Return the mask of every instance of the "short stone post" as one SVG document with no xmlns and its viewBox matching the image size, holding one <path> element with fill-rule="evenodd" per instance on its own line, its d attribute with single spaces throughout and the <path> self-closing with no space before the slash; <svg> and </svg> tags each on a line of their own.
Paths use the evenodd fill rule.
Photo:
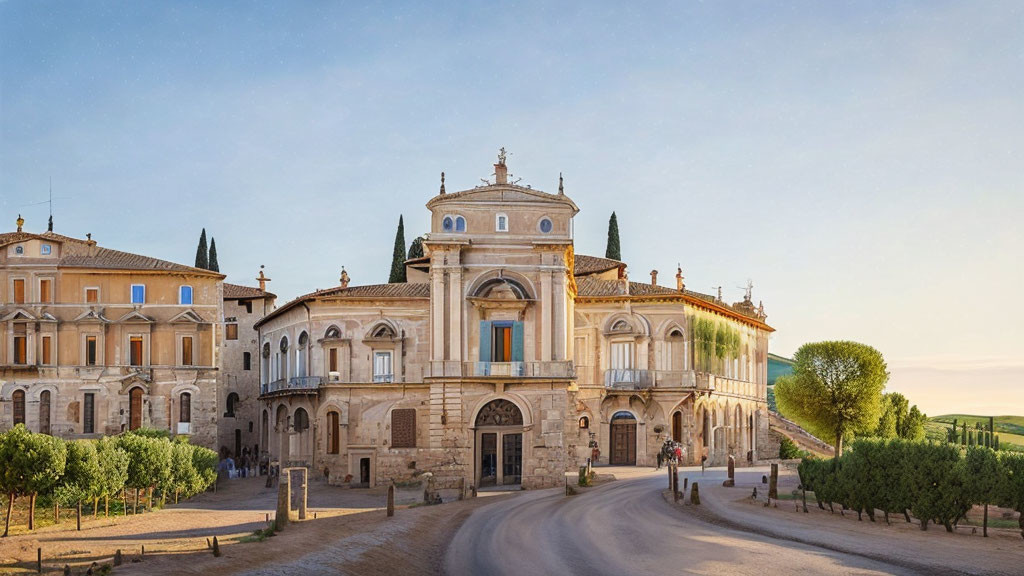
<svg viewBox="0 0 1024 576">
<path fill-rule="evenodd" d="M 731 487 L 735 486 L 735 457 L 729 454 L 727 464 L 728 474 L 728 478 L 724 483 L 723 481 L 723 486 L 727 487 Z"/>
<path fill-rule="evenodd" d="M 113 561 L 114 566 L 119 566 L 123 563 L 122 553 L 120 549 L 117 549 Z"/>
<path fill-rule="evenodd" d="M 692 485 L 691 492 L 690 503 L 696 505 L 700 505 L 699 486 L 697 482 Z"/>
<path fill-rule="evenodd" d="M 393 484 L 388 487 L 387 498 L 387 517 L 394 517 L 394 498 L 395 488 Z"/>
<path fill-rule="evenodd" d="M 688 477 L 684 477 L 683 490 L 684 494 L 687 489 L 688 487 Z"/>
<path fill-rule="evenodd" d="M 215 557 L 220 557 L 221 555 L 218 539 L 215 535 L 213 538 L 212 552 Z"/>
<path fill-rule="evenodd" d="M 298 474 L 298 487 L 300 491 L 299 495 L 298 512 L 298 520 L 305 520 L 307 516 L 308 476 L 308 470 L 303 467 L 301 468 L 295 468 L 291 469 L 293 472 Z"/>
<path fill-rule="evenodd" d="M 678 502 L 680 498 L 679 484 L 678 479 L 678 467 L 673 465 L 673 496 L 674 502 Z"/>
<path fill-rule="evenodd" d="M 289 473 L 281 476 L 278 486 L 278 497 L 277 508 L 275 516 L 275 530 L 281 530 L 286 526 L 290 519 L 291 506 L 290 495 L 290 488 L 291 478 Z"/>
<path fill-rule="evenodd" d="M 674 488 L 673 484 L 673 480 L 672 467 L 671 465 L 666 466 L 666 467 L 668 475 L 668 479 L 669 487 L 670 490 Z"/>
<path fill-rule="evenodd" d="M 778 497 L 777 489 L 778 477 L 778 464 L 774 462 L 771 466 L 771 472 L 769 486 L 769 499 L 777 499 Z"/>
<path fill-rule="evenodd" d="M 42 560 L 41 547 L 37 549 L 37 571 L 38 573 L 42 573 Z"/>
</svg>

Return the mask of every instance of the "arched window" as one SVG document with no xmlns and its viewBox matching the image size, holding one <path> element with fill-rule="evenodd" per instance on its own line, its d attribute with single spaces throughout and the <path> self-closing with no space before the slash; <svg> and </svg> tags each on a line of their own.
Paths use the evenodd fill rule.
<svg viewBox="0 0 1024 576">
<path fill-rule="evenodd" d="M 582 429 L 588 429 L 590 424 L 590 421 L 588 416 L 582 416 L 579 420 L 579 428 Z"/>
<path fill-rule="evenodd" d="M 294 430 L 297 432 L 303 432 L 309 428 L 309 422 L 308 413 L 302 408 L 297 408 L 294 414 L 293 421 Z"/>
<path fill-rule="evenodd" d="M 180 400 L 179 404 L 180 408 L 179 421 L 181 423 L 191 423 L 191 394 L 188 392 L 183 392 L 180 396 Z"/>
<path fill-rule="evenodd" d="M 396 335 L 393 329 L 387 324 L 379 324 L 373 331 L 371 335 L 373 339 L 374 338 L 394 339 Z"/>
<path fill-rule="evenodd" d="M 461 216 L 456 216 L 455 221 L 455 231 L 460 233 L 466 231 L 466 220 Z"/>
<path fill-rule="evenodd" d="M 611 332 L 620 332 L 625 333 L 632 332 L 632 328 L 628 322 L 624 319 L 620 319 L 613 324 L 611 328 Z"/>
<path fill-rule="evenodd" d="M 303 377 L 307 376 L 307 361 L 306 363 L 307 354 L 306 347 L 308 343 L 308 334 L 304 331 L 299 334 L 297 344 L 296 355 L 297 377 Z"/>
<path fill-rule="evenodd" d="M 289 344 L 287 336 L 283 336 L 285 337 L 282 337 L 279 344 L 279 348 L 282 353 L 287 353 L 289 346 Z"/>
<path fill-rule="evenodd" d="M 39 432 L 43 434 L 50 434 L 50 421 L 51 399 L 51 394 L 49 390 L 45 390 L 40 393 L 39 414 Z"/>
<path fill-rule="evenodd" d="M 237 405 L 239 401 L 239 397 L 237 393 L 233 392 L 228 394 L 226 401 L 226 410 L 225 417 L 235 417 L 235 410 Z"/>
<path fill-rule="evenodd" d="M 336 326 L 331 325 L 327 330 L 325 334 L 325 339 L 336 339 L 340 337 L 340 329 Z"/>
<path fill-rule="evenodd" d="M 24 390 L 15 390 L 12 395 L 14 412 L 13 417 L 13 423 L 16 425 L 25 423 L 25 394 Z"/>
<path fill-rule="evenodd" d="M 476 419 L 476 426 L 498 426 L 523 425 L 523 419 L 521 411 L 513 402 L 503 399 L 498 399 L 490 402 L 481 409 Z"/>
<path fill-rule="evenodd" d="M 445 216 L 442 221 L 442 230 L 445 232 L 450 232 L 454 231 L 454 221 L 453 217 L 449 216 Z"/>
</svg>

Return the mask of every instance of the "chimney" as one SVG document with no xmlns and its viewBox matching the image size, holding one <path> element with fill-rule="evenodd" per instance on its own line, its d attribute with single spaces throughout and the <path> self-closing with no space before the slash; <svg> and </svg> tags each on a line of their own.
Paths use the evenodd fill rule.
<svg viewBox="0 0 1024 576">
<path fill-rule="evenodd" d="M 342 266 L 340 280 L 340 284 L 343 289 L 347 288 L 350 282 L 350 278 L 348 274 Z"/>
<path fill-rule="evenodd" d="M 260 267 L 259 275 L 256 279 L 258 280 L 260 290 L 266 292 L 266 282 L 272 280 L 266 277 L 263 270 L 264 266 L 262 264 Z"/>
<path fill-rule="evenodd" d="M 681 267 L 677 265 L 677 272 L 676 276 L 677 290 L 680 292 L 684 292 L 685 287 L 684 282 L 684 278 L 682 274 Z"/>
<path fill-rule="evenodd" d="M 22 228 L 24 223 L 24 220 L 20 214 L 19 214 L 17 219 L 16 222 L 17 228 L 17 232 L 22 232 Z"/>
<path fill-rule="evenodd" d="M 651 285 L 653 286 L 657 286 L 657 280 L 658 272 L 656 269 L 651 271 Z"/>
</svg>

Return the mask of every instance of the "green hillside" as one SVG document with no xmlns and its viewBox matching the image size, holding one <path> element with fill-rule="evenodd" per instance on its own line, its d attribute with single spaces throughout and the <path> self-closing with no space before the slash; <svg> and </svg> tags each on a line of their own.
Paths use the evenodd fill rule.
<svg viewBox="0 0 1024 576">
<path fill-rule="evenodd" d="M 1014 416 L 1004 415 L 994 417 L 994 428 L 999 437 L 1001 447 L 1024 451 L 1024 416 Z M 960 426 L 965 421 L 971 430 L 980 422 L 984 428 L 988 426 L 988 416 L 957 414 L 949 414 L 929 418 L 926 428 L 927 438 L 944 441 L 946 431 L 955 419 Z"/>
</svg>

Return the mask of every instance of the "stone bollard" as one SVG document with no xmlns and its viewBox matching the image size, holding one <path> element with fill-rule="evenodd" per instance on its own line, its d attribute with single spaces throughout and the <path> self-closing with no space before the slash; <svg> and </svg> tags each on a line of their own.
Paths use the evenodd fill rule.
<svg viewBox="0 0 1024 576">
<path fill-rule="evenodd" d="M 674 497 L 674 501 L 678 502 L 679 498 L 679 493 L 678 470 L 678 466 L 672 466 L 673 474 L 673 483 L 672 489 Z"/>
<path fill-rule="evenodd" d="M 668 475 L 668 479 L 669 487 L 670 490 L 673 489 L 673 482 L 672 467 L 673 466 L 670 465 L 666 466 L 666 467 Z"/>
<path fill-rule="evenodd" d="M 771 471 L 769 487 L 769 499 L 777 499 L 778 497 L 777 489 L 778 479 L 778 464 L 774 462 L 771 466 Z"/>
<path fill-rule="evenodd" d="M 119 566 L 123 563 L 122 553 L 120 549 L 118 549 L 115 554 L 113 562 L 114 566 Z"/>
<path fill-rule="evenodd" d="M 278 495 L 277 510 L 275 516 L 275 530 L 283 530 L 290 520 L 289 516 L 291 511 L 290 500 L 290 475 L 285 474 L 280 477 L 278 485 Z"/>
<path fill-rule="evenodd" d="M 37 549 L 37 572 L 41 573 L 42 571 L 42 560 L 41 547 Z"/>
<path fill-rule="evenodd" d="M 696 482 L 692 485 L 691 492 L 690 503 L 696 505 L 700 505 L 699 488 L 698 483 Z"/>
<path fill-rule="evenodd" d="M 684 494 L 687 489 L 688 487 L 688 477 L 684 477 L 683 490 Z"/>
<path fill-rule="evenodd" d="M 71 569 L 69 565 L 65 564 L 63 571 L 64 576 L 70 576 L 71 574 Z"/>
<path fill-rule="evenodd" d="M 395 490 L 393 484 L 388 487 L 387 498 L 387 517 L 394 517 L 394 494 Z"/>
<path fill-rule="evenodd" d="M 220 557 L 221 555 L 218 539 L 215 535 L 213 538 L 213 542 L 212 551 L 214 556 L 216 557 Z"/>
<path fill-rule="evenodd" d="M 727 467 L 728 471 L 728 479 L 723 482 L 723 486 L 727 487 L 731 487 L 735 486 L 735 457 L 729 454 Z"/>
</svg>

